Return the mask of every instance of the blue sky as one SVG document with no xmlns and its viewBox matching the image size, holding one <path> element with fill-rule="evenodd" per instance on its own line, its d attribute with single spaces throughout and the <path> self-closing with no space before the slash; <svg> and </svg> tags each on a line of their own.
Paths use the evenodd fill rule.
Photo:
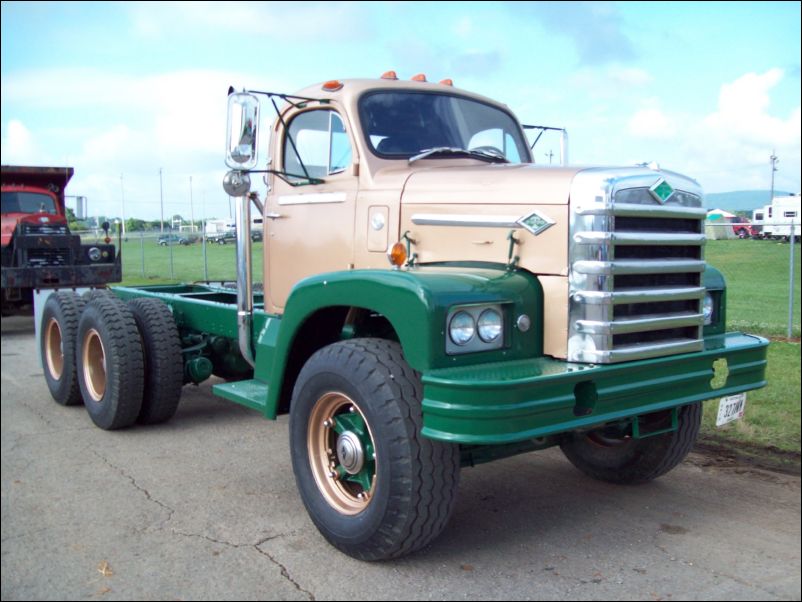
<svg viewBox="0 0 802 602">
<path fill-rule="evenodd" d="M 67 193 L 88 196 L 90 212 L 119 217 L 124 194 L 126 217 L 160 218 L 159 168 L 163 170 L 165 217 L 177 213 L 189 218 L 191 193 L 196 217 L 227 217 L 230 207 L 221 186 L 224 168 L 225 94 L 229 85 L 290 93 L 313 83 L 336 78 L 375 77 L 392 68 L 404 79 L 423 71 L 433 80 L 451 77 L 456 86 L 505 101 L 524 122 L 566 127 L 571 137 L 571 163 L 628 165 L 652 160 L 698 179 L 708 193 L 769 187 L 772 149 L 779 157 L 776 187 L 794 191 L 800 190 L 800 2 L 448 2 L 92 3 L 2 2 L 1 125 L 3 164 L 70 165 L 77 171 Z M 539 143 L 535 161 L 548 164 L 547 152 L 559 152 L 556 137 Z"/>
</svg>

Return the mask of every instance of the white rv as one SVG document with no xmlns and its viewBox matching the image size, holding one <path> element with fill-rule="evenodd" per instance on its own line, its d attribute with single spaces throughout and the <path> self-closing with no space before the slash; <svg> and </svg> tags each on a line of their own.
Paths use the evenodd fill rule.
<svg viewBox="0 0 802 602">
<path fill-rule="evenodd" d="M 753 211 L 752 225 L 760 234 L 761 238 L 777 238 L 790 239 L 793 227 L 794 235 L 798 239 L 802 230 L 800 226 L 802 219 L 802 211 L 800 207 L 801 198 L 799 194 L 775 197 L 771 205 L 767 205 Z"/>
</svg>

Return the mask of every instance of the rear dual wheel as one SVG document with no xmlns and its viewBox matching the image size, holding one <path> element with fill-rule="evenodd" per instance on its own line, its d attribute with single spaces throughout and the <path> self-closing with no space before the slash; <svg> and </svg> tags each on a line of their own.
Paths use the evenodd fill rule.
<svg viewBox="0 0 802 602">
<path fill-rule="evenodd" d="M 142 343 L 134 318 L 127 306 L 119 299 L 106 296 L 97 296 L 84 307 L 78 326 L 77 341 L 77 368 L 78 380 L 85 407 L 94 423 L 102 429 L 113 430 L 128 427 L 136 421 L 141 409 L 144 385 L 144 367 Z"/>
</svg>

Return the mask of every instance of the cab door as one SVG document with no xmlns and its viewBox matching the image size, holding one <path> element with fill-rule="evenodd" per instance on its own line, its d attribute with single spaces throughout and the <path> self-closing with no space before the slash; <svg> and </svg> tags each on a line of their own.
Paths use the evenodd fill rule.
<svg viewBox="0 0 802 602">
<path fill-rule="evenodd" d="M 354 218 L 358 184 L 354 144 L 344 117 L 331 106 L 298 112 L 285 120 L 287 128 L 279 127 L 274 158 L 277 170 L 283 172 L 283 176 L 273 175 L 265 209 L 265 222 L 267 255 L 265 265 L 266 298 L 269 302 L 269 310 L 278 313 L 282 312 L 293 286 L 301 279 L 319 273 L 352 269 L 354 261 Z M 310 184 L 306 176 L 323 180 L 323 184 Z"/>
</svg>

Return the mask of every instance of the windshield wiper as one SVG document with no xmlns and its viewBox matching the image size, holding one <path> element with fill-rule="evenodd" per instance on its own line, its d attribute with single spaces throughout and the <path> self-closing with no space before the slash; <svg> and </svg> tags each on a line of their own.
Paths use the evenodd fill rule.
<svg viewBox="0 0 802 602">
<path fill-rule="evenodd" d="M 498 151 L 487 149 L 474 149 L 470 150 L 454 147 L 435 147 L 437 148 L 427 149 L 409 158 L 409 164 L 419 160 L 437 155 L 461 155 L 485 161 L 496 163 L 508 163 L 509 161 Z"/>
</svg>

